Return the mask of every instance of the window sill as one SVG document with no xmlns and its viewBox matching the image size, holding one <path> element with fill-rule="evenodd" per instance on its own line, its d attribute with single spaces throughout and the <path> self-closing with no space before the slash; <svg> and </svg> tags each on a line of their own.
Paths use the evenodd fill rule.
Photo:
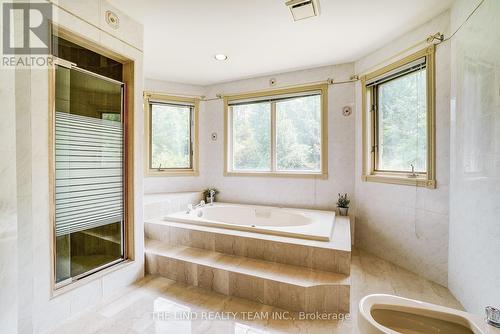
<svg viewBox="0 0 500 334">
<path fill-rule="evenodd" d="M 305 178 L 328 179 L 328 174 L 319 172 L 317 173 L 292 172 L 256 172 L 258 171 L 250 172 L 243 172 L 229 171 L 225 171 L 224 176 L 248 177 L 274 177 Z"/>
<path fill-rule="evenodd" d="M 199 171 L 195 170 L 182 169 L 176 170 L 163 170 L 159 171 L 155 169 L 150 169 L 146 171 L 145 176 L 150 177 L 167 177 L 188 176 L 199 176 Z"/>
<path fill-rule="evenodd" d="M 374 174 L 371 175 L 365 175 L 362 177 L 363 181 L 372 182 L 384 183 L 389 184 L 404 185 L 421 187 L 425 187 L 431 189 L 436 189 L 436 180 L 428 179 L 427 176 L 422 176 L 414 178 L 400 175 Z"/>
</svg>

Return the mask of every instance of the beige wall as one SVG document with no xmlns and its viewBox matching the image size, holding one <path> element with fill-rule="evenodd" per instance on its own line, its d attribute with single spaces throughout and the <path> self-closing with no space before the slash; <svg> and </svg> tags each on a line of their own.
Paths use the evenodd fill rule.
<svg viewBox="0 0 500 334">
<path fill-rule="evenodd" d="M 11 333 L 45 332 L 62 321 L 110 296 L 143 275 L 142 170 L 143 125 L 142 106 L 143 77 L 142 70 L 142 26 L 108 5 L 105 0 L 61 1 L 54 8 L 54 22 L 69 31 L 125 57 L 135 61 L 134 83 L 135 115 L 135 191 L 135 261 L 129 265 L 56 297 L 51 298 L 51 249 L 50 232 L 53 224 L 49 221 L 48 119 L 49 93 L 47 69 L 36 68 L 18 69 L 1 69 L 2 110 L 1 115 L 2 156 L 0 168 L 2 220 L 0 226 L 0 283 L 2 287 L 2 296 L 0 300 L 0 320 L 2 332 Z M 120 17 L 120 28 L 116 30 L 107 27 L 104 20 L 104 11 L 112 8 Z"/>
<path fill-rule="evenodd" d="M 485 305 L 500 306 L 500 172 L 500 46 L 498 42 L 500 38 L 500 2 L 496 0 L 486 0 L 483 4 L 455 36 L 452 41 L 451 132 L 451 161 L 449 267 L 449 286 L 452 292 L 468 311 L 483 314 Z M 451 26 L 454 32 L 480 1 L 458 0 L 452 8 Z"/>
<path fill-rule="evenodd" d="M 443 285 L 447 285 L 448 231 L 449 156 L 449 44 L 445 43 L 436 48 L 436 83 L 437 189 L 429 189 L 417 187 L 366 182 L 361 181 L 361 87 L 359 82 L 356 86 L 356 171 L 355 175 L 356 189 L 355 195 L 357 204 L 356 223 L 356 241 L 357 245 L 381 257 Z M 445 12 L 429 22 L 389 43 L 373 53 L 359 60 L 355 64 L 357 75 L 370 72 L 387 64 L 386 60 L 393 56 L 423 40 L 428 36 L 437 32 L 448 33 L 449 13 Z M 401 58 L 408 54 L 424 48 L 425 44 L 421 45 L 399 56 Z M 394 57 L 390 62 L 399 59 Z"/>
</svg>

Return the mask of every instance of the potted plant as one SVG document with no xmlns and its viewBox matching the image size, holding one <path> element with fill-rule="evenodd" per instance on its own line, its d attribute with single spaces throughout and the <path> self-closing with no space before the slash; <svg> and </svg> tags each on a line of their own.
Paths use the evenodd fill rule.
<svg viewBox="0 0 500 334">
<path fill-rule="evenodd" d="M 206 203 L 211 203 L 215 202 L 215 196 L 220 192 L 215 188 L 208 188 L 203 191 L 203 198 L 205 199 Z"/>
<path fill-rule="evenodd" d="M 350 200 L 348 197 L 347 193 L 343 194 L 343 195 L 339 193 L 338 195 L 337 206 L 338 207 L 340 216 L 346 216 L 348 215 L 348 211 Z"/>
</svg>

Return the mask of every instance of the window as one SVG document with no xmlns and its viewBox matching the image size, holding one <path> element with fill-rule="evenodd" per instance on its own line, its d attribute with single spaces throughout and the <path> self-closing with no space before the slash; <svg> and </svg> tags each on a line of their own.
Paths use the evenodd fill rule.
<svg viewBox="0 0 500 334">
<path fill-rule="evenodd" d="M 197 160 L 197 138 L 198 100 L 190 98 L 177 97 L 146 93 L 145 98 L 149 143 L 147 151 L 148 152 L 147 167 L 147 175 L 198 175 Z"/>
<path fill-rule="evenodd" d="M 435 143 L 434 114 L 434 47 L 432 46 L 398 62 L 362 77 L 363 103 L 363 180 L 368 181 L 394 183 L 435 188 L 435 168 L 434 147 Z"/>
<path fill-rule="evenodd" d="M 327 84 L 310 86 L 225 97 L 226 123 L 226 175 L 248 175 L 315 176 L 327 177 Z"/>
</svg>

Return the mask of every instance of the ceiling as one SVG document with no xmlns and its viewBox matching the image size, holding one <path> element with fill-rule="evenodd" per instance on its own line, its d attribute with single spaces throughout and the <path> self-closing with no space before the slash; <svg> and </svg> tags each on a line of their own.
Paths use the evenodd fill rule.
<svg viewBox="0 0 500 334">
<path fill-rule="evenodd" d="M 320 0 L 320 16 L 294 22 L 284 0 L 109 0 L 113 5 L 144 25 L 144 68 L 146 78 L 202 85 L 206 85 L 263 75 L 313 67 L 354 61 L 379 48 L 391 40 L 415 28 L 448 8 L 454 0 Z M 230 58 L 226 61 L 216 61 L 213 56 L 217 53 L 224 53 Z"/>
</svg>

